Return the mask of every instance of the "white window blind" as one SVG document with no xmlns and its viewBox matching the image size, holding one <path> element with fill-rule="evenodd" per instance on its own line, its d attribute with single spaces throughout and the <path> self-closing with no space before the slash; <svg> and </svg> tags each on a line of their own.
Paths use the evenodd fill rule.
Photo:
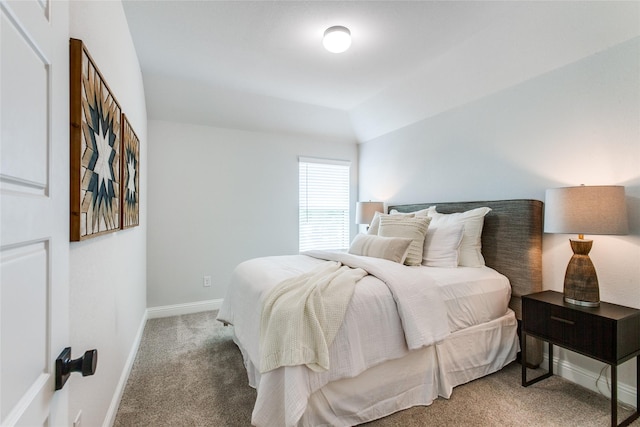
<svg viewBox="0 0 640 427">
<path fill-rule="evenodd" d="M 349 247 L 350 238 L 349 231 L 349 176 L 350 162 L 299 157 L 299 251 L 315 249 L 345 249 Z"/>
</svg>

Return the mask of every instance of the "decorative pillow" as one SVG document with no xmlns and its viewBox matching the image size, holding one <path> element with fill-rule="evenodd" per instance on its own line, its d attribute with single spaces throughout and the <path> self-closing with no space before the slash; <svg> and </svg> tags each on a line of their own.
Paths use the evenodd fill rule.
<svg viewBox="0 0 640 427">
<path fill-rule="evenodd" d="M 481 252 L 481 238 L 484 221 L 484 216 L 492 210 L 487 207 L 482 207 L 460 213 L 444 214 L 439 213 L 435 210 L 428 213 L 432 219 L 431 226 L 437 227 L 459 223 L 464 224 L 462 239 L 458 251 L 459 255 L 458 266 L 479 267 L 485 265 L 484 259 Z"/>
<path fill-rule="evenodd" d="M 380 224 L 378 232 L 378 236 L 389 237 L 403 237 L 412 239 L 404 264 L 409 265 L 421 265 L 422 261 L 422 257 L 425 235 L 431 219 L 428 217 L 411 217 L 403 215 L 385 215 L 380 217 Z"/>
<path fill-rule="evenodd" d="M 379 226 L 380 222 L 380 217 L 390 215 L 388 214 L 384 214 L 379 212 L 375 212 L 374 216 L 368 230 L 367 229 L 367 234 L 372 235 L 378 235 Z M 408 217 L 413 217 L 416 215 L 413 213 L 400 213 L 394 210 L 396 212 L 390 214 L 394 215 L 398 215 Z"/>
<path fill-rule="evenodd" d="M 392 237 L 385 237 L 363 234 L 358 234 L 352 242 L 348 252 L 352 254 L 380 258 L 400 263 L 404 263 L 408 252 L 409 247 L 412 242 L 412 238 Z"/>
<path fill-rule="evenodd" d="M 435 211 L 436 206 L 431 206 L 428 208 L 408 213 L 402 213 L 396 210 L 397 209 L 393 209 L 388 213 L 393 214 L 407 215 L 414 216 L 428 216 L 429 212 L 434 211 Z"/>
<path fill-rule="evenodd" d="M 443 225 L 436 227 L 430 225 L 427 230 L 424 244 L 422 265 L 433 267 L 438 267 L 453 268 L 458 267 L 459 259 L 458 249 L 462 240 L 464 225 L 460 223 L 458 224 Z"/>
</svg>

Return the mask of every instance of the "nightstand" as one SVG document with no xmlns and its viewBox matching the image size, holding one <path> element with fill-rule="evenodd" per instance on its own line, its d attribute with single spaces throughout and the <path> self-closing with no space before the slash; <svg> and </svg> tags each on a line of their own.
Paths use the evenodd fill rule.
<svg viewBox="0 0 640 427">
<path fill-rule="evenodd" d="M 640 416 L 640 395 L 637 388 L 640 383 L 640 310 L 618 305 L 601 302 L 599 307 L 590 308 L 573 305 L 564 302 L 562 293 L 551 291 L 546 291 L 522 296 L 522 337 L 521 341 L 522 353 L 522 385 L 526 387 L 553 375 L 553 344 L 611 365 L 611 426 L 617 426 L 617 366 L 635 357 L 637 366 L 636 391 L 636 411 L 618 425 L 625 427 Z M 530 335 L 549 343 L 549 368 L 547 373 L 528 381 L 526 377 L 526 335 Z"/>
</svg>

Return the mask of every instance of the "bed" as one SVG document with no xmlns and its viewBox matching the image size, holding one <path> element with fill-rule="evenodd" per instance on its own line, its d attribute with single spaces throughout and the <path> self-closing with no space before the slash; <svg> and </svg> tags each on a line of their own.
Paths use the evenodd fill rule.
<svg viewBox="0 0 640 427">
<path fill-rule="evenodd" d="M 407 267 L 397 262 L 346 253 L 315 252 L 297 255 L 258 258 L 241 263 L 235 270 L 226 296 L 217 320 L 234 326 L 234 340 L 241 350 L 250 385 L 258 390 L 251 423 L 258 426 L 345 426 L 361 424 L 413 406 L 430 404 L 439 397 L 449 398 L 455 387 L 494 372 L 514 361 L 519 350 L 518 326 L 521 310 L 520 296 L 541 290 L 542 202 L 534 200 L 501 200 L 495 201 L 414 204 L 389 206 L 387 211 L 399 214 L 435 210 L 441 215 L 459 214 L 489 208 L 482 218 L 481 250 L 484 266 L 440 267 Z M 270 290 L 283 281 L 303 275 L 332 262 L 369 272 L 358 283 L 345 310 L 343 320 L 328 348 L 325 359 L 331 362 L 322 369 L 313 364 L 279 365 L 266 369 L 261 332 L 262 305 Z M 539 364 L 541 354 L 536 343 L 527 341 L 527 359 Z M 427 324 L 433 329 L 425 333 L 421 327 Z"/>
</svg>

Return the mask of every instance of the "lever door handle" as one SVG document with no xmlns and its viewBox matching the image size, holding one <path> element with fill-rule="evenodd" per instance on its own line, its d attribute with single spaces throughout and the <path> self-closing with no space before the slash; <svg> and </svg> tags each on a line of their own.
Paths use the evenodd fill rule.
<svg viewBox="0 0 640 427">
<path fill-rule="evenodd" d="M 97 367 L 97 350 L 95 349 L 86 351 L 82 357 L 74 360 L 71 359 L 71 347 L 66 347 L 61 353 L 56 360 L 55 390 L 59 390 L 62 389 L 72 372 L 81 372 L 83 377 L 86 376 L 94 375 Z"/>
</svg>

